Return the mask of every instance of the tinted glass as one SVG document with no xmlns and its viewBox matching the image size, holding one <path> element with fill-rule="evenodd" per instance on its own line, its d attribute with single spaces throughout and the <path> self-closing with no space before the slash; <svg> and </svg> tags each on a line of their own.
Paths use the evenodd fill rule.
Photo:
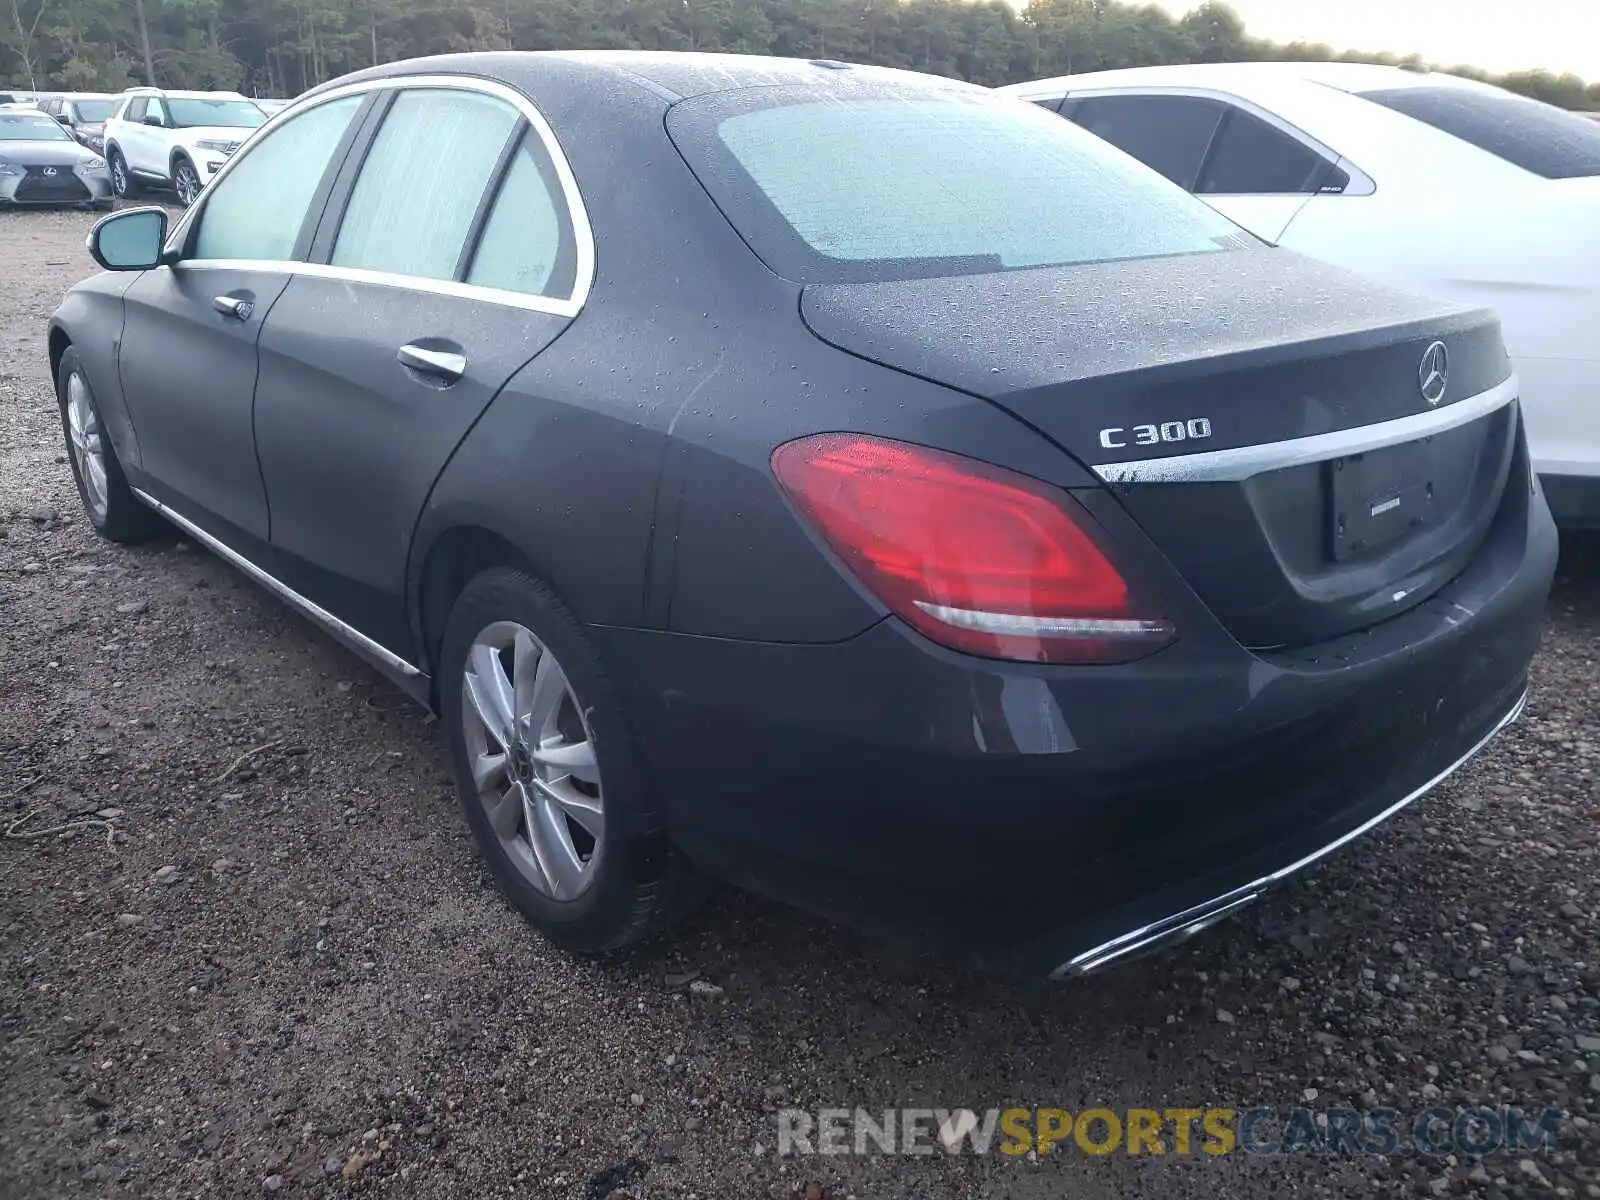
<svg viewBox="0 0 1600 1200">
<path fill-rule="evenodd" d="M 202 127 L 255 128 L 263 124 L 266 118 L 264 113 L 249 101 L 241 100 L 168 97 L 167 106 L 170 122 L 179 128 Z"/>
<path fill-rule="evenodd" d="M 109 100 L 83 100 L 71 102 L 76 115 L 78 120 L 91 123 L 97 123 L 105 121 L 115 109 L 116 102 Z"/>
<path fill-rule="evenodd" d="M 291 258 L 311 202 L 340 142 L 364 98 L 353 96 L 324 103 L 302 113 L 255 142 L 250 142 L 226 176 L 219 180 L 207 198 L 200 220 L 192 256 L 203 259 L 278 261 Z"/>
<path fill-rule="evenodd" d="M 0 113 L 0 141 L 14 142 L 29 141 L 68 141 L 72 140 L 55 119 L 42 112 L 29 113 Z"/>
<path fill-rule="evenodd" d="M 1537 101 L 1505 93 L 1449 86 L 1401 88 L 1360 93 L 1367 99 L 1425 123 L 1533 173 L 1549 179 L 1600 176 L 1600 123 Z"/>
<path fill-rule="evenodd" d="M 400 91 L 366 157 L 341 224 L 331 261 L 336 265 L 439 279 L 454 279 L 479 206 L 505 150 L 520 121 L 520 114 L 504 102 L 477 93 L 455 90 L 409 89 Z"/>
<path fill-rule="evenodd" d="M 806 282 L 886 279 L 992 272 L 1007 269 L 1209 251 L 1250 244 L 1235 226 L 1157 175 L 1077 127 L 1030 104 L 986 94 L 865 86 L 756 88 L 699 96 L 674 107 L 668 128 L 723 210 L 753 248 L 779 274 Z"/>
<path fill-rule="evenodd" d="M 1086 97 L 1074 102 L 1069 114 L 1072 120 L 1148 165 L 1186 189 L 1193 190 L 1204 156 L 1224 111 L 1222 103 L 1204 98 L 1177 96 L 1118 95 Z"/>
<path fill-rule="evenodd" d="M 531 134 L 524 137 L 512 161 L 485 224 L 465 282 L 511 291 L 564 298 L 571 295 L 575 270 L 575 248 L 566 206 L 557 180 L 540 143 Z"/>
<path fill-rule="evenodd" d="M 1295 194 L 1316 191 L 1330 164 L 1323 157 L 1294 137 L 1241 109 L 1232 109 L 1214 144 L 1196 190 L 1207 194 Z"/>
</svg>

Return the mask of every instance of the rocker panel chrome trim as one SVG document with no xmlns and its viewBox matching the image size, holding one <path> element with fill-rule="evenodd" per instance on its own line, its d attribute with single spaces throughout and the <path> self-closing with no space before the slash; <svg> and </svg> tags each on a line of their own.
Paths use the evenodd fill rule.
<svg viewBox="0 0 1600 1200">
<path fill-rule="evenodd" d="M 427 674 L 296 591 L 185 517 L 147 493 L 133 487 L 134 496 L 197 541 L 279 597 L 393 680 L 414 699 L 426 704 L 429 691 L 430 678 Z"/>
</svg>

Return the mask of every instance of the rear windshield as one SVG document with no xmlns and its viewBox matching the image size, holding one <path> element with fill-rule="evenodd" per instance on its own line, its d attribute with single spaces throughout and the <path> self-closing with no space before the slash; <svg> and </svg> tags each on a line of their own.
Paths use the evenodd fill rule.
<svg viewBox="0 0 1600 1200">
<path fill-rule="evenodd" d="M 1252 248 L 1260 243 L 1164 178 L 1078 127 L 1031 104 L 1002 97 L 858 87 L 833 90 L 777 87 L 715 93 L 680 103 L 669 113 L 668 128 L 678 146 L 741 235 L 776 273 L 801 282 L 873 281 Z"/>
<path fill-rule="evenodd" d="M 1449 86 L 1397 88 L 1360 93 L 1364 98 L 1414 118 L 1533 173 L 1551 179 L 1600 176 L 1600 123 L 1543 103 L 1505 93 Z"/>
</svg>

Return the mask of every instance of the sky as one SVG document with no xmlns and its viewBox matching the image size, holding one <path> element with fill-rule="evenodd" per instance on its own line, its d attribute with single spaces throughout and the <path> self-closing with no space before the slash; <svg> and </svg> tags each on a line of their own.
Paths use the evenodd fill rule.
<svg viewBox="0 0 1600 1200">
<path fill-rule="evenodd" d="M 1446 65 L 1465 63 L 1496 71 L 1543 67 L 1555 72 L 1572 71 L 1591 82 L 1600 81 L 1600 0 L 1228 0 L 1252 34 L 1280 41 L 1323 41 L 1339 49 L 1421 53 L 1426 60 Z M 1163 6 L 1178 14 L 1196 6 L 1200 0 L 1161 0 Z"/>
</svg>

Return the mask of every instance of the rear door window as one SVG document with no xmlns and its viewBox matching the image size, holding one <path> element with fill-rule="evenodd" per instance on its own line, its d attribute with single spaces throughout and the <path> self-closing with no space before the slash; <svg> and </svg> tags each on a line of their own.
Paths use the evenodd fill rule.
<svg viewBox="0 0 1600 1200">
<path fill-rule="evenodd" d="M 130 102 L 122 118 L 127 121 L 134 122 L 139 122 L 143 120 L 147 106 L 147 98 L 139 97 Z"/>
<path fill-rule="evenodd" d="M 470 284 L 527 294 L 563 298 L 572 294 L 576 267 L 576 247 L 569 214 L 553 165 L 538 138 L 530 131 L 526 131 L 486 214 L 464 281 Z"/>
<path fill-rule="evenodd" d="M 1216 138 L 1195 190 L 1203 194 L 1232 195 L 1297 194 L 1316 192 L 1333 165 L 1319 153 L 1286 132 L 1240 108 L 1229 106 L 1228 114 Z"/>
<path fill-rule="evenodd" d="M 1073 121 L 1151 167 L 1187 190 L 1194 190 L 1201 166 L 1224 112 L 1224 105 L 1215 99 L 1174 95 L 1105 95 L 1070 99 L 1063 112 Z"/>
<path fill-rule="evenodd" d="M 1525 170 L 1548 179 L 1600 176 L 1600 123 L 1541 102 L 1498 91 L 1456 86 L 1438 87 L 1405 87 L 1359 93 L 1366 99 L 1431 126 Z"/>
<path fill-rule="evenodd" d="M 479 210 L 521 130 L 521 116 L 509 103 L 479 93 L 456 89 L 415 88 L 399 91 L 369 150 L 346 207 L 331 257 L 332 265 L 441 280 L 455 279 Z"/>
</svg>

